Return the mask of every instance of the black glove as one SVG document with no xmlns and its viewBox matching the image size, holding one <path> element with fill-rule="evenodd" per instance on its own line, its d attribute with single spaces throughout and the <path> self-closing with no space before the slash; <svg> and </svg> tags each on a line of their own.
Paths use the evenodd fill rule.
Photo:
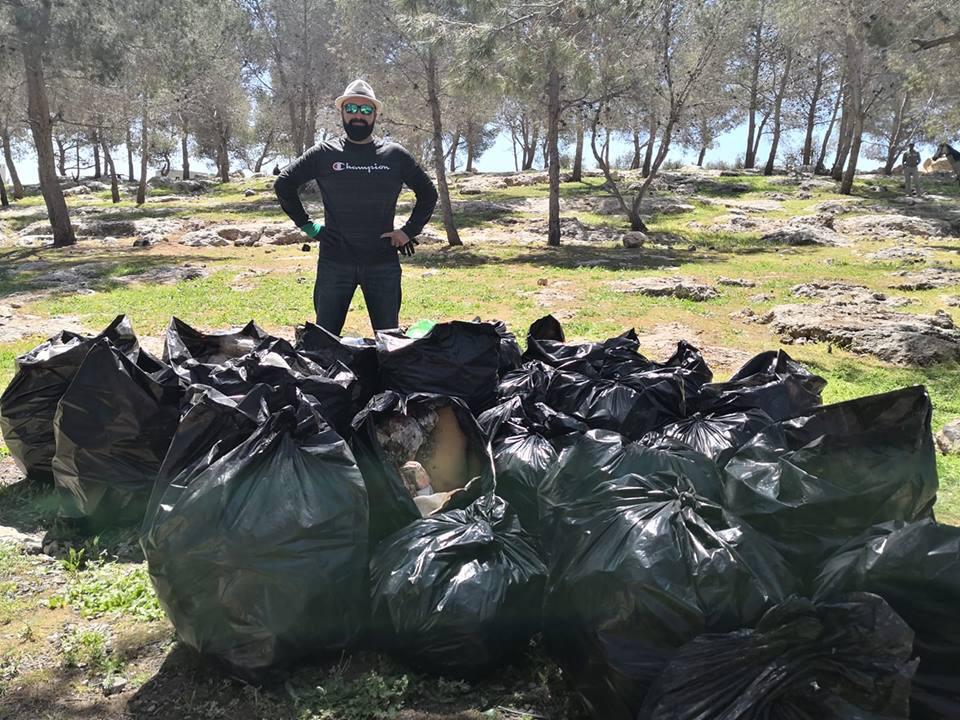
<svg viewBox="0 0 960 720">
<path fill-rule="evenodd" d="M 415 246 L 419 244 L 416 239 L 411 238 L 408 242 L 403 245 L 399 247 L 399 252 L 404 255 L 409 256 L 413 256 L 415 253 Z"/>
</svg>

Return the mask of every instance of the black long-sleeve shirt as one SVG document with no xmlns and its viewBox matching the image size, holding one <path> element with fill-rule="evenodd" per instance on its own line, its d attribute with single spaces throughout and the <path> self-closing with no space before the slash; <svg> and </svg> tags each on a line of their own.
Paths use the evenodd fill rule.
<svg viewBox="0 0 960 720">
<path fill-rule="evenodd" d="M 382 234 L 393 230 L 397 199 L 404 183 L 415 192 L 416 202 L 410 217 L 401 229 L 411 238 L 419 234 L 432 215 L 438 196 L 432 181 L 409 153 L 399 144 L 378 140 L 368 143 L 353 143 L 341 137 L 318 144 L 283 169 L 275 183 L 275 190 L 283 209 L 298 227 L 310 221 L 298 194 L 299 188 L 311 180 L 317 180 L 324 205 L 324 229 L 319 237 L 322 257 L 361 264 L 369 264 L 388 261 L 396 257 L 397 251 Z"/>
</svg>

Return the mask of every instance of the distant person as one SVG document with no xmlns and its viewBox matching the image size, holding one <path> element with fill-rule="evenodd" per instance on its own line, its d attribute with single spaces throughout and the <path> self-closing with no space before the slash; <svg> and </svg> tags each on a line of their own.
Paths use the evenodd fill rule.
<svg viewBox="0 0 960 720">
<path fill-rule="evenodd" d="M 276 176 L 280 175 L 280 171 L 279 167 L 276 163 L 273 168 L 272 173 L 275 177 Z"/>
<path fill-rule="evenodd" d="M 282 208 L 300 229 L 320 242 L 320 253 L 313 299 L 318 325 L 335 334 L 340 334 L 353 296 L 358 285 L 363 293 L 372 327 L 376 330 L 398 327 L 401 301 L 401 270 L 398 253 L 413 255 L 417 236 L 429 220 L 436 205 L 438 194 L 432 182 L 408 151 L 398 144 L 374 138 L 372 133 L 382 105 L 369 84 L 356 79 L 333 104 L 341 113 L 345 137 L 325 141 L 309 149 L 281 172 L 274 185 Z M 317 180 L 324 206 L 324 225 L 311 221 L 298 195 L 298 189 L 311 180 Z M 415 192 L 416 202 L 408 221 L 398 230 L 393 226 L 397 200 L 404 184 Z"/>
<path fill-rule="evenodd" d="M 915 150 L 914 143 L 910 143 L 907 150 L 902 157 L 902 166 L 904 178 L 905 190 L 905 194 L 919 195 L 921 192 L 919 182 L 919 167 L 921 158 L 920 153 Z"/>
</svg>

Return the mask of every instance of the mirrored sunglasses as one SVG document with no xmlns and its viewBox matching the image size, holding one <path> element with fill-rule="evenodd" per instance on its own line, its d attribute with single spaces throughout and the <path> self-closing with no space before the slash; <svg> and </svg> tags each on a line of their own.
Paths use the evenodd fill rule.
<svg viewBox="0 0 960 720">
<path fill-rule="evenodd" d="M 373 105 L 368 104 L 344 103 L 343 106 L 344 111 L 349 114 L 353 114 L 372 115 L 375 109 Z"/>
</svg>

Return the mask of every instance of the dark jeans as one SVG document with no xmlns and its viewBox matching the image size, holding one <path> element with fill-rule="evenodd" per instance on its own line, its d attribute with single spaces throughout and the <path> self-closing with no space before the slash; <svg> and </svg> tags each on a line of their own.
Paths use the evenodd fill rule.
<svg viewBox="0 0 960 720">
<path fill-rule="evenodd" d="M 399 327 L 399 310 L 401 303 L 401 267 L 398 258 L 389 262 L 369 265 L 362 265 L 322 259 L 318 261 L 317 277 L 314 290 L 314 305 L 317 317 L 317 324 L 334 334 L 339 335 L 343 327 L 350 304 L 358 284 L 363 294 L 372 326 L 374 330 Z"/>
</svg>

